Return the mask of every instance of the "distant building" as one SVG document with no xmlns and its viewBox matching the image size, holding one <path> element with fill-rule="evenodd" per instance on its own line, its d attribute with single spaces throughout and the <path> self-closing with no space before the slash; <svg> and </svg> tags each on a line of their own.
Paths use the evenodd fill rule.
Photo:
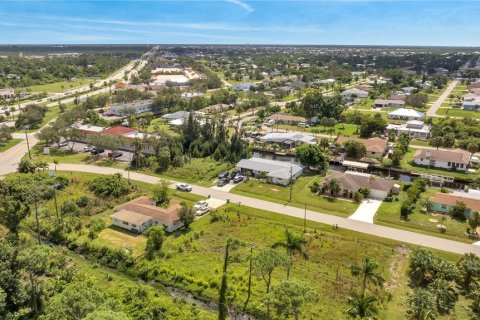
<svg viewBox="0 0 480 320">
<path fill-rule="evenodd" d="M 422 120 L 424 117 L 424 113 L 416 111 L 417 110 L 411 109 L 402 108 L 395 110 L 388 113 L 388 117 L 392 119 L 403 120 Z"/>
<path fill-rule="evenodd" d="M 303 167 L 293 163 L 282 161 L 278 161 L 260 158 L 252 158 L 248 159 L 242 159 L 236 166 L 237 170 L 241 171 L 244 175 L 258 177 L 262 177 L 266 178 L 268 182 L 285 186 L 289 184 L 302 175 Z"/>
<path fill-rule="evenodd" d="M 188 100 L 189 99 L 196 97 L 202 97 L 206 95 L 202 92 L 185 92 L 181 94 L 181 97 Z"/>
<path fill-rule="evenodd" d="M 9 99 L 14 98 L 15 94 L 15 92 L 13 88 L 8 88 L 6 89 L 0 89 L 0 98 L 3 99 Z"/>
<path fill-rule="evenodd" d="M 204 107 L 205 112 L 210 113 L 222 113 L 227 111 L 232 108 L 232 106 L 227 104 L 216 104 L 214 105 L 209 106 L 205 108 Z"/>
<path fill-rule="evenodd" d="M 373 103 L 373 106 L 376 108 L 386 108 L 390 107 L 399 108 L 404 108 L 405 106 L 405 101 L 401 100 L 391 100 L 379 99 L 375 99 Z"/>
<path fill-rule="evenodd" d="M 445 169 L 453 169 L 457 171 L 466 171 L 468 166 L 470 162 L 470 152 L 461 149 L 447 150 L 422 149 L 416 151 L 414 158 L 414 164 L 419 165 L 428 166 Z"/>
<path fill-rule="evenodd" d="M 322 187 L 324 193 L 329 193 L 328 186 L 329 182 L 333 179 L 337 180 L 340 186 L 340 190 L 339 195 L 346 198 L 353 198 L 353 195 L 362 188 L 368 188 L 370 191 L 369 198 L 384 200 L 390 193 L 394 194 L 399 192 L 399 186 L 395 184 L 392 180 L 386 179 L 366 173 L 364 173 L 353 171 L 346 171 L 345 173 L 334 171 L 327 175 L 323 182 Z"/>
<path fill-rule="evenodd" d="M 428 139 L 430 135 L 431 126 L 426 124 L 422 121 L 415 120 L 411 120 L 406 123 L 398 125 L 396 124 L 388 124 L 386 131 L 393 130 L 397 136 L 402 134 L 406 134 L 408 136 L 412 138 L 421 139 Z"/>
<path fill-rule="evenodd" d="M 165 208 L 156 206 L 155 201 L 145 196 L 141 196 L 121 205 L 115 207 L 115 213 L 111 215 L 112 224 L 116 226 L 127 230 L 134 233 L 141 233 L 153 225 L 162 225 L 167 232 L 173 232 L 183 226 L 179 214 L 182 207 L 180 203 L 176 200 L 170 200 L 169 206 Z"/>
<path fill-rule="evenodd" d="M 114 105 L 110 106 L 109 113 L 115 116 L 124 117 L 131 115 L 137 115 L 146 112 L 152 112 L 152 106 L 153 100 L 144 100 L 142 101 L 137 101 L 129 103 Z"/>
<path fill-rule="evenodd" d="M 190 111 L 185 111 L 181 110 L 183 111 L 176 111 L 178 112 L 163 115 L 161 118 L 168 121 L 171 126 L 179 126 L 183 124 L 186 119 L 190 116 Z M 193 115 L 197 118 L 205 116 L 203 112 L 193 111 Z"/>
<path fill-rule="evenodd" d="M 306 122 L 306 118 L 299 116 L 292 115 L 287 113 L 283 113 L 279 112 L 271 115 L 266 119 L 270 120 L 274 120 L 275 122 L 276 123 L 292 125 L 296 125 L 299 123 L 304 123 Z"/>
<path fill-rule="evenodd" d="M 316 140 L 314 136 L 306 135 L 299 133 L 292 132 L 290 133 L 269 133 L 259 139 L 261 143 L 272 144 L 277 144 L 285 148 L 294 148 L 300 145 L 305 144 L 316 144 Z"/>
<path fill-rule="evenodd" d="M 256 87 L 256 84 L 251 82 L 242 82 L 244 83 L 239 83 L 235 85 L 232 86 L 231 89 L 232 90 L 236 92 L 246 92 L 250 91 L 250 88 L 255 87 Z"/>
<path fill-rule="evenodd" d="M 366 157 L 371 158 L 382 159 L 385 154 L 387 150 L 387 141 L 378 137 L 366 139 L 357 138 L 343 137 L 342 136 L 337 138 L 337 144 L 344 145 L 348 141 L 356 141 L 361 143 L 365 145 L 366 151 Z"/>
<path fill-rule="evenodd" d="M 408 95 L 409 94 L 415 93 L 414 92 L 418 89 L 415 87 L 403 87 L 402 89 L 403 93 Z"/>
<path fill-rule="evenodd" d="M 355 88 L 354 88 L 343 91 L 341 94 L 344 99 L 351 100 L 355 97 L 358 98 L 368 98 L 368 94 L 369 95 L 367 91 L 362 90 Z"/>
<path fill-rule="evenodd" d="M 480 95 L 476 95 L 468 94 L 470 95 L 465 95 L 463 101 L 463 109 L 469 111 L 478 111 L 480 108 Z"/>
</svg>

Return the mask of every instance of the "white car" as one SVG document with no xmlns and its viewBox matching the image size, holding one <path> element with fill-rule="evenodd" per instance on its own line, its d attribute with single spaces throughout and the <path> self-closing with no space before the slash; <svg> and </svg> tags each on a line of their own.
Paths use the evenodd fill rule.
<svg viewBox="0 0 480 320">
<path fill-rule="evenodd" d="M 180 183 L 176 184 L 176 189 L 183 191 L 192 191 L 192 187 L 188 184 L 184 183 Z"/>
<path fill-rule="evenodd" d="M 197 216 L 201 216 L 209 212 L 211 210 L 207 207 L 202 207 L 204 208 L 198 208 L 200 209 L 196 210 L 196 214 Z"/>
<path fill-rule="evenodd" d="M 199 201 L 194 205 L 194 209 L 198 210 L 199 209 L 203 208 L 208 207 L 208 205 L 207 201 Z"/>
</svg>

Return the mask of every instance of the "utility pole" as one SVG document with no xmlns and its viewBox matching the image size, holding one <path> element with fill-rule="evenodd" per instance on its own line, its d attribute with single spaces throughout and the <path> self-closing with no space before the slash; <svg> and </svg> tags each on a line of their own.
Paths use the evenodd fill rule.
<svg viewBox="0 0 480 320">
<path fill-rule="evenodd" d="M 242 314 L 245 314 L 248 303 L 250 299 L 251 293 L 251 286 L 252 270 L 253 252 L 253 248 L 255 246 L 253 246 L 251 247 L 250 248 L 250 253 L 249 270 L 248 287 L 247 296 L 242 312 Z"/>
<path fill-rule="evenodd" d="M 40 229 L 39 226 L 38 212 L 38 208 L 36 196 L 35 197 L 34 202 L 35 210 L 35 214 L 36 224 L 38 240 L 38 244 L 41 245 Z"/>
<path fill-rule="evenodd" d="M 306 233 L 306 222 L 307 208 L 307 204 L 305 203 L 304 219 L 304 233 Z"/>
<path fill-rule="evenodd" d="M 293 166 L 291 164 L 290 169 L 290 189 L 289 198 L 289 202 L 291 202 L 292 198 L 292 190 L 293 186 L 292 175 L 292 170 Z"/>
<path fill-rule="evenodd" d="M 59 216 L 58 207 L 56 194 L 56 190 L 55 186 L 53 186 L 54 196 L 54 202 L 55 206 L 56 214 L 57 223 L 59 223 Z"/>
<path fill-rule="evenodd" d="M 30 161 L 32 159 L 30 150 L 28 136 L 26 128 L 25 130 L 25 134 L 27 145 L 27 147 Z"/>
</svg>

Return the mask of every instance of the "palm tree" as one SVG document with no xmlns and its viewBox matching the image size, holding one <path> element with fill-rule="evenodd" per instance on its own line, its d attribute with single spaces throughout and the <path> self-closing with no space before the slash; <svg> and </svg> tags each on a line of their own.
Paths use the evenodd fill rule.
<svg viewBox="0 0 480 320">
<path fill-rule="evenodd" d="M 439 313 L 444 314 L 448 314 L 450 310 L 452 310 L 455 306 L 455 304 L 458 299 L 457 294 L 454 289 L 451 285 L 449 281 L 440 278 L 435 281 L 431 286 L 432 291 L 435 297 L 435 302 Z"/>
<path fill-rule="evenodd" d="M 375 272 L 378 267 L 378 263 L 374 260 L 366 256 L 364 260 L 363 266 L 353 265 L 351 267 L 351 271 L 352 275 L 357 276 L 362 276 L 363 280 L 362 279 L 362 284 L 361 291 L 362 295 L 365 295 L 366 288 L 369 281 L 378 286 L 383 285 L 384 279 L 379 273 Z"/>
<path fill-rule="evenodd" d="M 341 188 L 339 183 L 337 179 L 333 178 L 334 179 L 330 179 L 328 183 L 328 187 L 330 191 L 331 196 L 334 197 L 338 196 L 339 193 Z"/>
<path fill-rule="evenodd" d="M 328 138 L 321 138 L 320 142 L 320 146 L 325 150 L 329 147 L 329 142 Z"/>
<path fill-rule="evenodd" d="M 376 304 L 377 300 L 374 296 L 355 293 L 349 297 L 348 301 L 350 308 L 346 311 L 352 318 L 357 319 L 375 319 L 378 312 L 378 309 Z"/>
<path fill-rule="evenodd" d="M 56 159 L 53 160 L 54 166 L 55 175 L 57 172 L 57 165 L 59 165 L 59 161 Z"/>
<path fill-rule="evenodd" d="M 300 254 L 304 259 L 308 259 L 308 255 L 304 249 L 304 246 L 307 242 L 303 235 L 294 233 L 286 229 L 285 234 L 285 240 L 274 243 L 272 247 L 275 248 L 281 247 L 285 248 L 288 255 L 293 262 L 292 258 L 296 253 Z M 289 264 L 287 268 L 287 280 L 290 274 L 291 264 Z"/>
</svg>

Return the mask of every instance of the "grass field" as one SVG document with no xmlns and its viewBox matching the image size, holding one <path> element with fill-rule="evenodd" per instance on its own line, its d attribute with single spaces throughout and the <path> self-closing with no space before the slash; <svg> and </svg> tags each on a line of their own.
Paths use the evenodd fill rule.
<svg viewBox="0 0 480 320">
<path fill-rule="evenodd" d="M 158 131 L 156 130 L 161 131 L 173 136 L 178 136 L 178 133 L 173 130 L 172 130 L 170 126 L 164 122 L 164 120 L 160 118 L 155 118 L 157 119 L 153 119 L 147 129 L 147 132 L 152 133 Z"/>
<path fill-rule="evenodd" d="M 261 182 L 257 180 L 253 179 L 240 184 L 230 191 L 233 193 L 243 195 L 292 206 L 304 208 L 306 203 L 307 209 L 313 211 L 346 217 L 352 214 L 359 205 L 345 200 L 331 199 L 321 196 L 317 196 L 310 191 L 309 186 L 315 181 L 320 182 L 322 177 L 309 175 L 298 178 L 295 182 L 292 189 L 292 201 L 288 201 L 290 192 L 290 188 Z"/>
<path fill-rule="evenodd" d="M 294 131 L 305 132 L 315 134 L 315 133 L 322 134 L 326 134 L 330 135 L 328 126 L 326 129 L 322 126 L 318 125 L 311 127 L 307 128 L 296 126 L 284 124 L 279 124 L 278 127 L 279 129 L 283 129 L 289 131 Z M 338 124 L 333 127 L 334 131 L 332 134 L 332 138 L 338 135 L 347 136 L 352 136 L 356 134 L 357 130 L 357 125 L 351 124 Z M 277 128 L 277 125 L 273 125 L 272 127 L 273 133 Z"/>
<path fill-rule="evenodd" d="M 48 84 L 40 85 L 33 86 L 20 89 L 18 90 L 20 91 L 29 89 L 30 91 L 34 93 L 39 92 L 44 92 L 56 93 L 70 90 L 71 89 L 82 86 L 88 85 L 95 80 L 89 79 L 76 79 L 78 80 L 72 82 L 68 81 L 57 82 Z"/>
<path fill-rule="evenodd" d="M 213 186 L 214 181 L 221 172 L 230 170 L 233 166 L 227 163 L 218 162 L 211 158 L 193 158 L 181 167 L 177 168 L 172 167 L 160 175 L 161 176 L 170 179 L 184 182 L 193 183 L 203 186 Z"/>
<path fill-rule="evenodd" d="M 0 152 L 3 152 L 11 148 L 16 145 L 22 141 L 22 139 L 12 139 L 4 143 L 0 143 Z"/>
<path fill-rule="evenodd" d="M 413 159 L 416 149 L 412 149 L 407 152 L 404 156 L 401 162 L 401 168 L 407 170 L 416 172 L 427 173 L 444 176 L 452 177 L 456 177 L 462 179 L 469 179 L 474 180 L 480 178 L 480 172 L 472 173 L 465 173 L 457 171 L 454 171 L 431 167 L 430 169 L 424 166 L 420 166 L 413 164 Z"/>
<path fill-rule="evenodd" d="M 468 227 L 466 223 L 453 219 L 447 215 L 422 213 L 421 210 L 420 198 L 417 202 L 415 208 L 410 216 L 408 221 L 404 221 L 400 219 L 400 208 L 403 200 L 407 198 L 405 191 L 401 191 L 400 195 L 396 196 L 400 201 L 384 202 L 383 201 L 375 217 L 375 223 L 392 227 L 449 239 L 470 243 L 474 242 L 464 235 L 467 226 Z M 421 194 L 421 199 L 425 199 L 439 192 L 440 190 L 436 188 L 428 188 L 425 192 Z M 445 219 L 443 224 L 446 226 L 446 232 L 442 233 L 437 226 L 441 221 L 443 216 Z"/>
<path fill-rule="evenodd" d="M 352 109 L 355 110 L 371 110 L 373 105 L 373 101 L 371 98 L 368 98 L 364 99 L 360 99 L 360 103 L 356 104 L 356 103 L 352 105 Z"/>
<path fill-rule="evenodd" d="M 450 107 L 446 108 L 442 103 L 442 107 L 437 110 L 437 114 L 447 116 L 454 117 L 471 118 L 475 118 L 480 119 L 480 112 L 476 111 L 469 111 L 461 109 L 455 109 Z"/>
</svg>

